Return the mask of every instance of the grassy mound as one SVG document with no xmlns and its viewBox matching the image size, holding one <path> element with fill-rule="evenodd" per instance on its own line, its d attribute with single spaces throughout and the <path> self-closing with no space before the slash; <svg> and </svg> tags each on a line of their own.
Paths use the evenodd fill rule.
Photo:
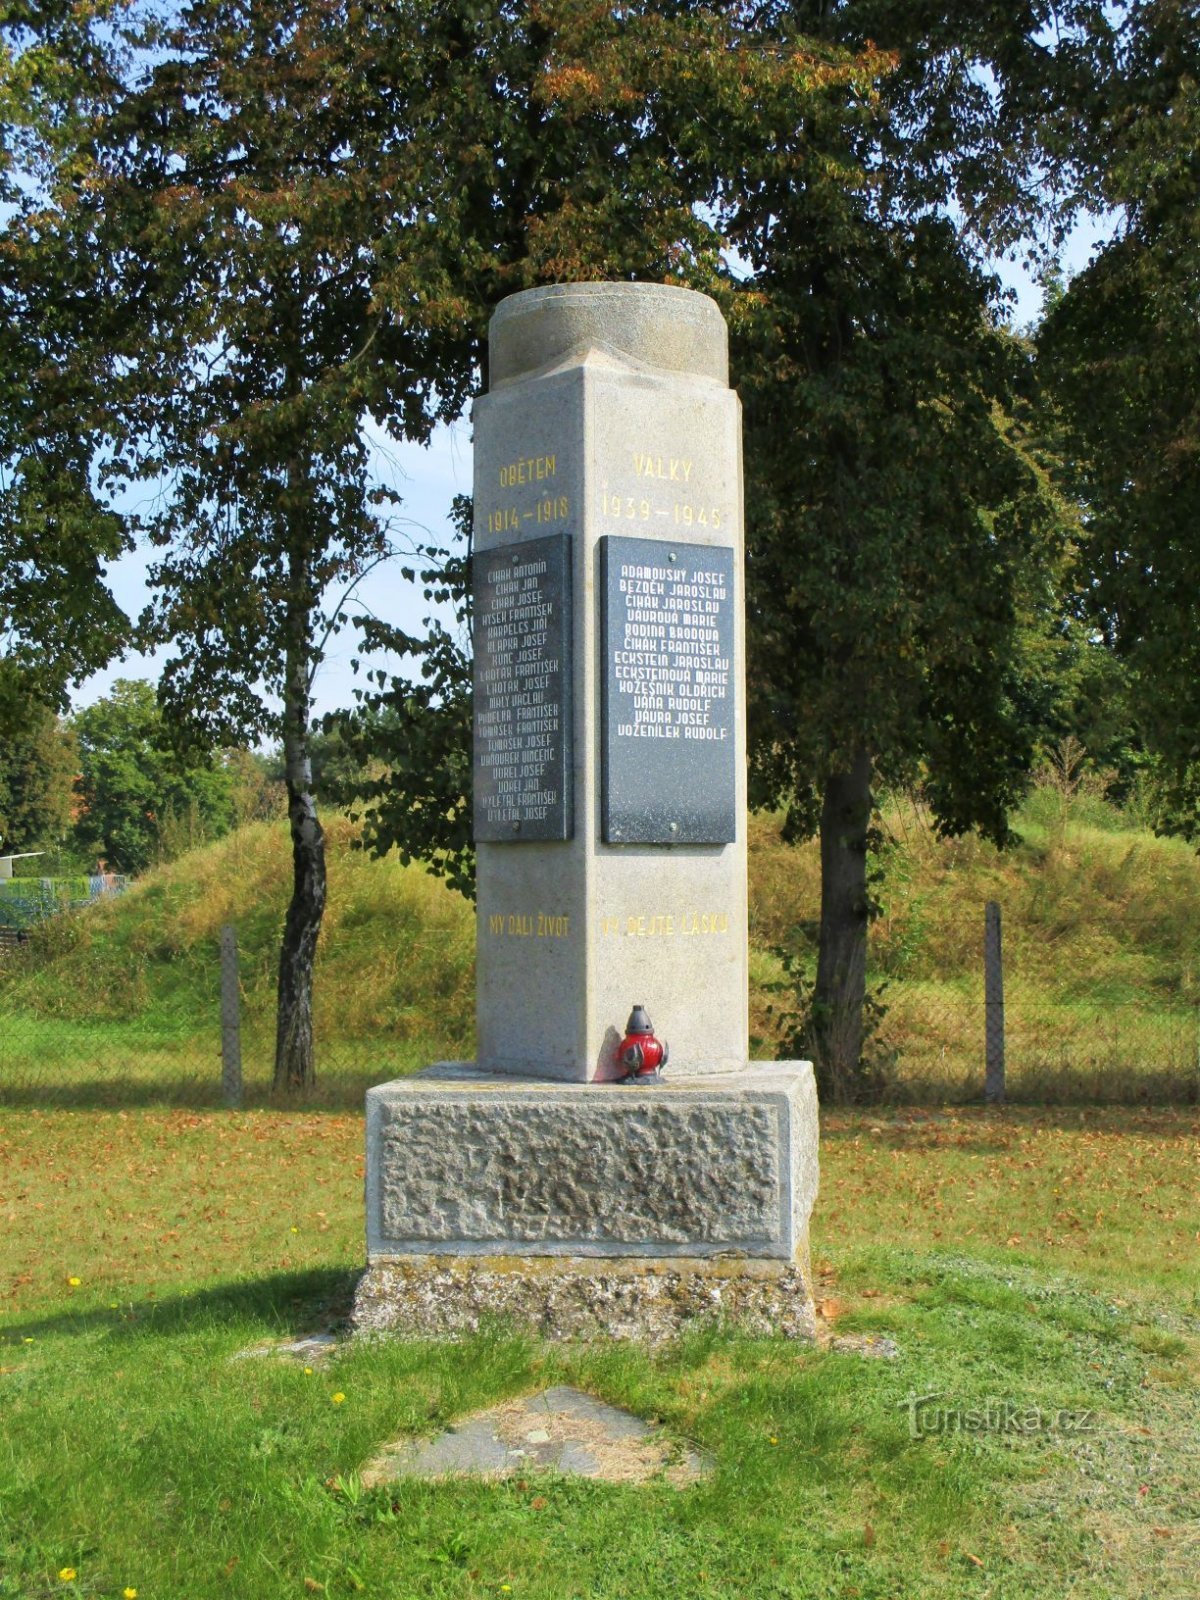
<svg viewBox="0 0 1200 1600">
<path fill-rule="evenodd" d="M 11 962 L 0 977 L 0 1002 L 9 1020 L 0 1054 L 0 1083 L 10 1095 L 37 1103 L 40 1093 L 66 1083 L 78 1097 L 83 1086 L 106 1103 L 124 1082 L 135 1100 L 149 1084 L 172 1085 L 171 1095 L 190 1099 L 198 1076 L 215 1096 L 220 1077 L 219 941 L 222 924 L 233 923 L 238 937 L 243 1053 L 249 1082 L 261 1087 L 270 1077 L 279 939 L 291 885 L 290 847 L 285 826 L 260 822 L 149 873 L 122 895 L 40 926 L 24 960 Z M 474 1026 L 473 909 L 418 867 L 403 868 L 395 858 L 377 862 L 354 848 L 355 829 L 337 816 L 328 824 L 329 896 L 318 950 L 313 1019 L 325 1076 L 352 1080 L 346 1091 L 357 1095 L 359 1077 L 371 1081 L 430 1059 L 469 1052 Z"/>
<path fill-rule="evenodd" d="M 884 810 L 876 892 L 883 909 L 870 930 L 870 968 L 884 1009 L 870 1046 L 891 1070 L 897 1097 L 971 1098 L 981 1091 L 984 1020 L 982 948 L 985 903 L 996 899 L 1003 909 L 1010 1090 L 1029 1099 L 1189 1100 L 1200 1085 L 1200 1019 L 1195 930 L 1200 924 L 1200 869 L 1190 846 L 1141 831 L 1103 803 L 1068 799 L 1049 788 L 1035 792 L 1017 823 L 1023 841 L 1003 854 L 978 839 L 940 840 L 921 811 L 899 800 Z M 31 1101 L 50 1081 L 151 1083 L 202 1076 L 215 1087 L 219 1066 L 218 940 L 222 924 L 234 923 L 239 941 L 244 1047 L 250 1078 L 269 1078 L 278 941 L 292 878 L 286 828 L 260 822 L 146 875 L 123 896 L 44 924 L 27 955 L 0 969 L 0 1001 L 8 1020 L 0 1050 L 0 1088 L 27 1087 Z M 372 859 L 354 848 L 354 827 L 337 816 L 328 823 L 329 900 L 318 953 L 315 1020 L 324 1076 L 373 1076 L 473 1051 L 473 909 L 420 868 Z M 814 972 L 820 887 L 817 845 L 787 846 L 774 816 L 755 816 L 750 824 L 751 1035 L 756 1056 L 788 1052 L 787 1014 L 797 1007 L 782 955 L 791 951 L 803 981 Z"/>
<path fill-rule="evenodd" d="M 1021 841 L 1005 853 L 974 836 L 952 841 L 938 838 L 927 815 L 907 801 L 893 801 L 883 811 L 875 893 L 882 908 L 870 931 L 869 972 L 884 1011 L 870 1047 L 894 1073 L 898 1096 L 963 1100 L 981 1093 L 984 1040 L 983 936 L 985 905 L 994 899 L 1002 908 L 1009 1092 L 1034 1100 L 1195 1100 L 1200 1090 L 1200 976 L 1196 932 L 1200 922 L 1200 864 L 1191 845 L 1141 829 L 1113 807 L 1087 796 L 1070 799 L 1047 785 L 1033 793 L 1014 823 Z M 803 974 L 815 972 L 819 869 L 815 842 L 795 851 L 782 843 L 774 818 L 751 821 L 752 1030 L 772 1038 L 771 987 L 784 977 L 778 949 L 798 951 Z"/>
</svg>

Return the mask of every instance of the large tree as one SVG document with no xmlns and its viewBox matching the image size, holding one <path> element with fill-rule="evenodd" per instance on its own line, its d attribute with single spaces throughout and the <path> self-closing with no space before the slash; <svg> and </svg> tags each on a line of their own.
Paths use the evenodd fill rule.
<svg viewBox="0 0 1200 1600">
<path fill-rule="evenodd" d="M 313 1079 L 312 968 L 327 890 L 323 834 L 314 798 L 308 744 L 313 681 L 342 596 L 392 550 L 388 514 L 394 497 L 368 440 L 368 422 L 415 439 L 461 404 L 471 347 L 449 265 L 465 223 L 435 141 L 420 124 L 444 41 L 421 33 L 424 8 L 394 4 L 373 8 L 292 0 L 198 0 L 140 39 L 149 48 L 139 71 L 73 153 L 77 196 L 58 224 L 74 250 L 96 260 L 109 300 L 104 326 L 87 331 L 95 386 L 87 423 L 109 452 L 109 483 L 143 480 L 154 487 L 138 528 L 159 551 L 146 630 L 170 651 L 159 694 L 177 729 L 209 745 L 272 736 L 282 744 L 293 852 L 293 890 L 281 940 L 275 1078 L 285 1088 Z"/>
<path fill-rule="evenodd" d="M 1051 597 L 1066 523 L 1010 413 L 1028 358 L 986 316 L 986 292 L 957 251 L 951 228 L 937 222 L 906 231 L 866 226 L 846 272 L 807 253 L 810 272 L 840 280 L 832 296 L 812 295 L 774 240 L 770 265 L 754 280 L 768 304 L 743 345 L 747 433 L 749 648 L 753 796 L 786 806 L 788 837 L 820 833 L 822 891 L 818 956 L 808 1039 L 829 1092 L 852 1097 L 860 1088 L 869 917 L 868 848 L 877 792 L 882 786 L 922 786 L 940 829 L 954 834 L 976 826 L 1000 844 L 1034 758 L 1041 655 L 1027 648 L 1038 633 L 1038 607 Z"/>
<path fill-rule="evenodd" d="M 847 155 L 844 126 L 870 122 L 877 112 L 876 83 L 893 63 L 862 39 L 854 48 L 764 30 L 757 14 L 736 3 L 700 7 L 668 1 L 613 9 L 514 5 L 476 12 L 462 23 L 462 76 L 446 79 L 447 103 L 493 131 L 490 143 L 477 143 L 465 177 L 479 186 L 489 248 L 478 258 L 475 332 L 482 352 L 485 313 L 503 293 L 565 279 L 637 278 L 682 283 L 729 297 L 731 282 L 720 258 L 724 242 L 712 209 L 742 161 L 766 159 L 782 129 L 800 129 L 807 157 L 803 177 L 813 220 L 837 210 L 848 183 L 865 182 L 861 167 L 848 174 L 835 157 Z M 363 762 L 375 762 L 375 777 L 355 785 L 371 847 L 425 860 L 467 894 L 474 892 L 470 818 L 470 665 L 467 606 L 471 504 L 456 507 L 460 541 L 451 552 L 425 551 L 425 597 L 453 610 L 455 622 L 431 619 L 423 636 L 368 618 L 363 628 L 368 649 L 408 658 L 402 671 L 371 664 L 358 715 L 337 719 Z"/>
<path fill-rule="evenodd" d="M 326 890 L 323 839 L 313 794 L 308 746 L 312 680 L 343 597 L 390 549 L 386 511 L 394 497 L 368 445 L 367 422 L 405 439 L 424 439 L 437 417 L 456 415 L 474 382 L 487 312 L 509 289 L 566 275 L 678 275 L 713 237 L 694 209 L 695 177 L 650 116 L 668 36 L 672 74 L 687 72 L 686 42 L 712 51 L 725 24 L 669 3 L 613 12 L 563 4 L 508 4 L 471 10 L 427 0 L 393 0 L 373 8 L 324 0 L 195 0 L 137 37 L 126 87 L 98 110 L 59 166 L 71 175 L 50 228 L 105 291 L 96 323 L 78 330 L 95 381 L 83 430 L 105 457 L 108 484 L 139 480 L 153 487 L 139 527 L 160 550 L 149 631 L 173 650 L 160 687 L 166 709 L 207 743 L 277 735 L 284 749 L 295 875 L 280 956 L 276 1083 L 295 1086 L 313 1078 L 311 972 Z M 678 10 L 689 38 L 677 40 Z"/>
<path fill-rule="evenodd" d="M 104 5 L 83 3 L 9 6 L 0 20 L 0 738 L 14 738 L 42 727 L 47 711 L 65 710 L 69 687 L 112 658 L 128 637 L 128 623 L 108 589 L 106 567 L 129 543 L 119 520 L 95 490 L 96 442 L 80 425 L 80 398 L 87 384 L 78 359 L 77 329 L 95 315 L 99 292 L 91 258 L 77 253 L 51 219 L 72 192 L 62 164 L 85 123 L 108 98 L 115 83 L 111 35 L 99 26 Z"/>
<path fill-rule="evenodd" d="M 79 767 L 79 749 L 72 733 L 53 712 L 42 710 L 26 729 L 9 733 L 0 742 L 0 841 L 5 853 L 58 848 L 69 830 L 76 804 L 75 782 Z"/>
<path fill-rule="evenodd" d="M 746 421 L 752 795 L 786 807 L 789 836 L 820 833 L 822 880 L 819 944 L 807 1036 L 826 1090 L 848 1098 L 862 1092 L 871 823 L 880 787 L 920 783 L 943 832 L 977 827 L 1001 843 L 1033 757 L 1045 651 L 1029 648 L 1051 623 L 1070 515 L 1051 487 L 1026 417 L 1033 384 L 1031 352 L 1004 329 L 983 248 L 1012 245 L 1045 203 L 1045 164 L 1059 157 L 1074 77 L 1073 44 L 1089 26 L 1107 27 L 1098 5 L 1056 7 L 1065 35 L 1054 47 L 1047 7 L 960 9 L 916 0 L 848 0 L 776 7 L 770 25 L 785 34 L 794 27 L 847 47 L 870 36 L 895 62 L 881 81 L 882 118 L 847 117 L 828 147 L 847 181 L 821 206 L 807 175 L 822 152 L 802 125 L 764 149 L 737 150 L 720 197 L 722 223 L 745 269 L 734 350 Z"/>
<path fill-rule="evenodd" d="M 734 256 L 723 282 L 692 267 L 689 281 L 720 293 L 734 323 L 735 365 L 746 405 L 753 779 L 756 799 L 787 806 L 791 835 L 820 830 L 823 871 L 820 953 L 810 1035 L 827 1088 L 856 1093 L 862 1054 L 870 823 L 878 784 L 921 781 L 946 832 L 978 826 L 1000 841 L 1034 754 L 1036 713 L 1044 717 L 1046 645 L 1069 520 L 1022 413 L 1032 385 L 1030 352 L 1000 327 L 994 282 L 980 265 L 984 239 L 998 249 L 1016 242 L 1044 204 L 1044 166 L 1065 160 L 1072 105 L 1088 93 L 1073 48 L 1090 27 L 1107 37 L 1102 7 L 1081 0 L 1055 8 L 1063 37 L 1047 45 L 1048 7 L 975 11 L 909 0 L 846 0 L 840 4 L 783 4 L 743 11 L 713 50 L 693 52 L 685 71 L 662 70 L 639 129 L 681 168 Z M 452 647 L 439 639 L 424 684 L 397 678 L 389 691 L 397 725 L 442 753 L 432 772 L 396 762 L 393 792 L 378 796 L 378 836 L 429 850 L 431 828 L 451 874 L 463 876 L 465 814 L 444 746 L 466 727 Z"/>
<path fill-rule="evenodd" d="M 1200 7 L 1192 0 L 1151 0 L 1122 8 L 1117 55 L 1080 125 L 1079 149 L 1091 181 L 1083 196 L 1107 217 L 1111 234 L 1084 269 L 1054 299 L 1039 336 L 1044 369 L 1051 379 L 1067 439 L 1068 482 L 1084 507 L 1088 531 L 1082 550 L 1086 614 L 1132 671 L 1132 701 L 1147 743 L 1162 760 L 1173 791 L 1169 821 L 1186 833 L 1200 832 L 1200 400 Z"/>
<path fill-rule="evenodd" d="M 180 751 L 174 744 L 152 683 L 118 678 L 111 692 L 75 714 L 69 725 L 77 744 L 79 773 L 74 841 L 78 853 L 103 860 L 109 870 L 133 874 L 227 832 L 232 821 L 234 776 L 218 752 Z"/>
</svg>

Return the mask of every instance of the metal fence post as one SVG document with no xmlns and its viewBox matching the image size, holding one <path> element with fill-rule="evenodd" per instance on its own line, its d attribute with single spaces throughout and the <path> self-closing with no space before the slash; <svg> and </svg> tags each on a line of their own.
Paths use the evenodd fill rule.
<svg viewBox="0 0 1200 1600">
<path fill-rule="evenodd" d="M 233 925 L 222 925 L 220 932 L 220 958 L 222 1093 L 224 1104 L 231 1109 L 241 1108 L 243 1085 L 240 1032 L 240 998 L 236 930 Z"/>
<path fill-rule="evenodd" d="M 999 1104 L 1005 1100 L 1005 1033 L 1000 905 L 995 902 L 988 902 L 985 911 L 985 1027 L 986 1033 L 984 1098 L 988 1103 Z"/>
</svg>

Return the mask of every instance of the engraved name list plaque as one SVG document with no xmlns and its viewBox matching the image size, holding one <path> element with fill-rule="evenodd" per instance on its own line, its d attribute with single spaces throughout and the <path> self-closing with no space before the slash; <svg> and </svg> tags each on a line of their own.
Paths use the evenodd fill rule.
<svg viewBox="0 0 1200 1600">
<path fill-rule="evenodd" d="M 726 547 L 608 535 L 600 541 L 603 608 L 602 823 L 604 841 L 611 844 L 726 844 L 736 838 L 736 761 L 734 708 L 734 551 Z"/>
<path fill-rule="evenodd" d="M 486 842 L 565 841 L 573 835 L 571 740 L 570 535 L 563 533 L 477 552 L 473 562 L 474 719 L 474 838 Z"/>
</svg>

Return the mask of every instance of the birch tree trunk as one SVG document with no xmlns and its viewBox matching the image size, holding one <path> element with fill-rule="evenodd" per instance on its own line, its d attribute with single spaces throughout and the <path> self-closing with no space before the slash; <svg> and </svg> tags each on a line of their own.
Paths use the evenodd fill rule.
<svg viewBox="0 0 1200 1600">
<path fill-rule="evenodd" d="M 308 583 L 307 562 L 293 554 L 291 576 L 292 597 L 288 611 L 283 743 L 293 864 L 293 891 L 285 922 L 279 967 L 274 1085 L 277 1090 L 296 1091 L 313 1085 L 316 1077 L 312 1001 L 314 957 L 326 899 L 326 870 L 323 835 L 312 790 L 312 773 L 309 747 L 310 671 Z"/>
</svg>

